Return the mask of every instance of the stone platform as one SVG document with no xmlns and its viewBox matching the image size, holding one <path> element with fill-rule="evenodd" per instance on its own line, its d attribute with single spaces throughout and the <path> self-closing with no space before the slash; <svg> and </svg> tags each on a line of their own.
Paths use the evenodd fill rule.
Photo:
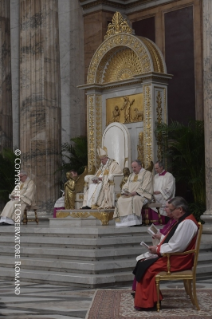
<svg viewBox="0 0 212 319">
<path fill-rule="evenodd" d="M 139 245 L 142 240 L 149 244 L 151 243 L 151 238 L 147 232 L 145 226 L 138 227 L 116 228 L 112 225 L 104 226 L 58 226 L 51 226 L 46 222 L 42 223 L 38 225 L 30 224 L 21 226 L 20 256 L 21 266 L 20 280 L 42 283 L 66 285 L 74 285 L 91 288 L 106 286 L 120 285 L 132 282 L 133 277 L 132 271 L 136 263 L 135 257 L 146 250 Z M 18 259 L 14 260 L 14 226 L 1 227 L 0 238 L 0 277 L 14 282 L 14 263 Z M 212 244 L 207 238 L 203 236 L 197 270 L 197 276 L 209 278 L 212 276 Z"/>
<path fill-rule="evenodd" d="M 114 209 L 104 209 L 100 210 L 94 209 L 96 210 L 88 209 L 75 209 L 71 210 L 65 210 L 57 211 L 56 216 L 56 218 L 50 218 L 49 220 L 50 226 L 83 226 L 101 226 L 114 225 L 115 223 L 113 219 L 113 217 Z"/>
</svg>

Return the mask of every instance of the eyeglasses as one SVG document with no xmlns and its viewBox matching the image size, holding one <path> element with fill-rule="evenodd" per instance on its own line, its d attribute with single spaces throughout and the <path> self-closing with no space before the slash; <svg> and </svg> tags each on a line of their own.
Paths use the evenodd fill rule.
<svg viewBox="0 0 212 319">
<path fill-rule="evenodd" d="M 169 209 L 171 213 L 177 209 L 182 208 L 180 207 L 176 207 L 173 209 Z"/>
</svg>

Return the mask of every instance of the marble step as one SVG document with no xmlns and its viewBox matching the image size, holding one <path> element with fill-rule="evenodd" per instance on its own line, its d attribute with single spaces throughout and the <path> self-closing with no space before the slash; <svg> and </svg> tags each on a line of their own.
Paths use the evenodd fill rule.
<svg viewBox="0 0 212 319">
<path fill-rule="evenodd" d="M 99 249 L 70 249 L 66 248 L 62 249 L 58 248 L 40 247 L 21 247 L 20 251 L 20 255 L 24 257 L 25 256 L 31 257 L 32 256 L 40 257 L 42 256 L 46 258 L 56 256 L 56 258 L 72 259 L 85 260 L 92 260 L 101 259 L 114 258 L 114 259 L 127 257 L 131 256 L 133 257 L 138 255 L 145 251 L 139 245 L 135 247 L 134 246 L 130 247 L 123 247 Z M 0 246 L 0 254 L 3 255 L 9 255 L 9 256 L 14 254 L 14 250 L 10 249 L 6 246 Z"/>
<path fill-rule="evenodd" d="M 33 270 L 24 270 L 26 269 L 20 271 L 20 280 L 41 283 L 58 284 L 56 283 L 67 285 L 71 285 L 69 284 L 80 286 L 93 288 L 99 285 L 106 285 L 110 284 L 119 283 L 132 282 L 133 278 L 132 272 L 111 273 L 107 274 L 94 274 L 96 275 L 88 274 L 79 274 L 68 272 L 70 273 L 48 271 L 38 270 L 39 269 Z M 6 268 L 0 267 L 0 273 L 3 278 L 7 280 L 14 280 L 14 269 L 10 268 Z"/>
<path fill-rule="evenodd" d="M 21 269 L 20 276 L 20 280 L 32 282 L 51 284 L 75 285 L 80 286 L 92 288 L 100 286 L 108 285 L 120 284 L 132 282 L 133 278 L 133 275 L 131 271 L 113 273 L 101 274 L 88 274 L 80 273 L 80 274 L 69 272 L 46 271 L 38 269 L 33 270 Z M 204 278 L 206 273 L 212 275 L 212 263 L 205 265 L 198 265 L 197 270 L 197 277 Z M 0 267 L 0 271 L 1 277 L 7 280 L 14 280 L 14 269 L 8 268 Z"/>
<path fill-rule="evenodd" d="M 95 261 L 91 262 L 83 261 L 79 262 L 79 260 L 55 259 L 52 258 L 44 259 L 32 257 L 32 258 L 21 257 L 20 262 L 21 260 L 21 269 L 39 269 L 55 271 L 68 272 L 70 271 L 76 273 L 90 273 L 90 274 L 94 273 L 119 271 L 123 271 L 127 269 L 131 270 L 135 267 L 136 262 L 135 258 L 127 258 L 119 260 L 113 261 L 115 260 L 103 261 Z M 14 261 L 15 263 L 14 257 L 9 256 L 5 256 L 0 262 L 0 267 L 14 267 Z"/>
<path fill-rule="evenodd" d="M 60 259 L 46 258 L 40 258 L 32 257 L 28 258 L 24 257 L 21 257 L 21 269 L 38 269 L 48 271 L 57 271 L 64 272 L 85 273 L 90 274 L 97 273 L 118 272 L 122 272 L 127 270 L 131 272 L 136 263 L 135 257 L 125 258 L 117 260 L 111 260 L 95 261 L 91 262 L 75 260 Z M 201 267 L 203 265 L 208 264 L 212 265 L 212 252 L 210 253 L 200 253 L 199 256 L 198 267 Z M 14 267 L 14 261 L 15 263 L 14 257 L 10 256 L 5 256 L 0 262 L 0 267 Z"/>
<path fill-rule="evenodd" d="M 142 240 L 150 244 L 151 240 L 146 227 L 136 227 L 120 228 L 116 229 L 114 226 L 86 227 L 50 227 L 47 225 L 28 226 L 21 226 L 21 236 L 20 241 L 21 249 L 20 253 L 22 265 L 21 266 L 21 279 L 28 281 L 52 283 L 52 282 L 66 285 L 71 284 L 89 287 L 97 287 L 103 285 L 122 283 L 128 282 L 132 280 L 132 270 L 136 264 L 135 257 L 145 251 L 139 244 Z M 7 278 L 14 282 L 14 226 L 8 226 L 6 227 L 1 227 L 0 240 L 0 278 Z M 201 243 L 198 267 L 197 272 L 198 276 L 206 276 L 210 277 L 212 272 L 212 246 L 211 242 L 207 241 Z"/>
<path fill-rule="evenodd" d="M 151 237 L 147 234 L 136 236 L 121 236 L 113 238 L 112 237 L 106 238 L 79 238 L 68 236 L 63 235 L 55 237 L 55 236 L 50 237 L 50 236 L 46 237 L 44 236 L 38 237 L 33 235 L 29 237 L 22 234 L 21 239 L 21 245 L 25 247 L 26 246 L 32 246 L 39 247 L 40 245 L 44 246 L 65 247 L 71 248 L 72 247 L 78 247 L 76 248 L 85 247 L 89 249 L 98 247 L 107 248 L 105 247 L 119 246 L 124 244 L 127 245 L 136 245 L 138 246 L 141 241 L 144 241 L 151 244 Z M 0 236 L 0 244 L 14 245 L 14 237 L 10 235 L 6 234 L 5 236 Z"/>
<path fill-rule="evenodd" d="M 148 235 L 146 226 L 136 227 L 127 227 L 115 228 L 114 226 L 82 227 L 49 227 L 37 225 L 21 225 L 20 234 L 26 236 L 39 236 L 37 237 L 43 236 L 47 237 L 60 236 L 65 236 L 84 238 L 100 238 L 104 237 L 111 238 L 109 237 L 115 238 L 120 235 L 127 236 L 138 236 L 144 234 Z M 0 236 L 3 236 L 7 234 L 14 236 L 15 230 L 14 226 L 2 226 L 1 229 Z M 162 226 L 156 226 L 159 228 Z"/>
</svg>

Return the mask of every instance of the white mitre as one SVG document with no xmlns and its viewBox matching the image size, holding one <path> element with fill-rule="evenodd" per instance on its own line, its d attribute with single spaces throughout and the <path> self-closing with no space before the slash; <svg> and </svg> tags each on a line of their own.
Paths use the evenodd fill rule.
<svg viewBox="0 0 212 319">
<path fill-rule="evenodd" d="M 97 153 L 100 159 L 101 159 L 108 156 L 107 152 L 107 148 L 105 147 L 102 148 L 98 147 L 97 149 Z"/>
</svg>

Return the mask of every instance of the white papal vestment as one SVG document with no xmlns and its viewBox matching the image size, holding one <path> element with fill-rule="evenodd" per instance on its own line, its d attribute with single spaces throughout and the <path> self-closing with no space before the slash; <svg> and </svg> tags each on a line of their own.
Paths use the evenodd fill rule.
<svg viewBox="0 0 212 319">
<path fill-rule="evenodd" d="M 92 183 L 90 184 L 88 189 L 85 193 L 84 195 L 83 206 L 95 207 L 104 208 L 110 208 L 114 206 L 113 204 L 114 200 L 113 198 L 114 194 L 114 186 L 112 182 L 111 184 L 108 177 L 112 174 L 123 174 L 119 165 L 116 161 L 112 159 L 108 159 L 105 165 L 101 164 L 100 167 L 94 177 L 98 177 L 103 179 L 97 183 Z"/>
</svg>

